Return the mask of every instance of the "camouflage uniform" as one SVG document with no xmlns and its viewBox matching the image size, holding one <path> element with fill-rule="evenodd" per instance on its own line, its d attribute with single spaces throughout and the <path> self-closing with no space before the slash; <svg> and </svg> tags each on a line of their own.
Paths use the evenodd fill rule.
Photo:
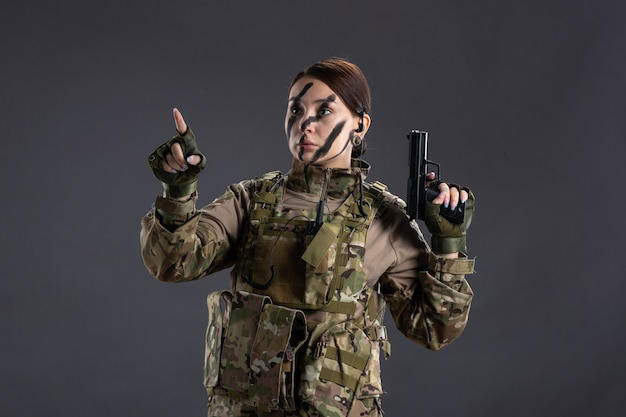
<svg viewBox="0 0 626 417">
<path fill-rule="evenodd" d="M 232 184 L 222 196 L 200 210 L 195 210 L 196 196 L 184 203 L 158 197 L 154 208 L 142 220 L 141 242 L 143 259 L 148 270 L 160 280 L 170 282 L 194 280 L 231 266 L 231 290 L 208 296 L 209 316 L 204 382 L 209 396 L 209 416 L 376 416 L 382 414 L 379 398 L 382 393 L 379 356 L 391 353 L 382 321 L 386 304 L 399 330 L 411 340 L 432 350 L 441 349 L 461 334 L 467 322 L 472 293 L 464 275 L 473 273 L 474 261 L 463 255 L 458 259 L 444 259 L 431 252 L 415 222 L 409 222 L 401 200 L 387 192 L 383 184 L 362 182 L 370 167 L 363 161 L 354 160 L 351 169 L 322 169 L 295 161 L 287 176 L 273 173 L 259 179 Z M 325 202 L 322 228 L 310 230 L 321 198 Z"/>
</svg>

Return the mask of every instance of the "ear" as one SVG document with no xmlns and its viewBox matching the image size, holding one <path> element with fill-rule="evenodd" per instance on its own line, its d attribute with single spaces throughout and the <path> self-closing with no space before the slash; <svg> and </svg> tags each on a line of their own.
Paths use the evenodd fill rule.
<svg viewBox="0 0 626 417">
<path fill-rule="evenodd" d="M 359 136 L 364 137 L 368 130 L 370 126 L 371 122 L 371 118 L 368 113 L 363 113 L 363 117 L 360 116 L 362 115 L 358 115 L 357 122 L 357 126 L 355 130 L 355 131 Z"/>
</svg>

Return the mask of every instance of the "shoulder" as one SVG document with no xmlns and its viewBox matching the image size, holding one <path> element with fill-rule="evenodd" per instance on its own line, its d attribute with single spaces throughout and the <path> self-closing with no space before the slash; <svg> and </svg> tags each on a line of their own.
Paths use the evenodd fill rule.
<svg viewBox="0 0 626 417">
<path fill-rule="evenodd" d="M 232 190 L 237 190 L 244 191 L 250 194 L 256 192 L 260 191 L 266 186 L 272 186 L 285 177 L 282 172 L 277 170 L 278 171 L 271 171 L 257 177 L 241 181 L 238 183 L 232 184 L 228 187 Z"/>
<path fill-rule="evenodd" d="M 224 195 L 213 202 L 217 202 L 232 199 L 238 200 L 240 205 L 247 207 L 253 202 L 255 198 L 266 198 L 268 193 L 274 193 L 279 189 L 278 185 L 284 177 L 280 171 L 271 171 L 255 178 L 245 180 L 229 185 Z"/>
<path fill-rule="evenodd" d="M 388 187 L 383 183 L 376 181 L 372 183 L 365 183 L 364 185 L 368 193 L 372 198 L 374 203 L 378 208 L 376 217 L 381 217 L 382 214 L 388 210 L 390 210 L 397 215 L 405 215 L 405 211 L 406 205 L 405 201 L 396 195 L 388 191 Z"/>
</svg>

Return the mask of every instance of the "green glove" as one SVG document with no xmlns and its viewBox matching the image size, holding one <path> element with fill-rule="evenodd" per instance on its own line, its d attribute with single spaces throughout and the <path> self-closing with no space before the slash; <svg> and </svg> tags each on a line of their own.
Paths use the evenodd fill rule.
<svg viewBox="0 0 626 417">
<path fill-rule="evenodd" d="M 428 201 L 426 203 L 424 220 L 427 227 L 431 234 L 431 244 L 433 252 L 442 253 L 466 252 L 466 233 L 471 223 L 473 217 L 475 198 L 472 192 L 468 188 L 450 184 L 450 187 L 454 187 L 468 192 L 468 198 L 464 204 L 464 219 L 462 223 L 458 224 L 453 223 L 443 217 L 440 213 L 441 204 L 434 204 Z"/>
<path fill-rule="evenodd" d="M 198 177 L 199 173 L 203 170 L 206 165 L 206 158 L 200 153 L 193 133 L 189 127 L 184 135 L 178 134 L 164 144 L 158 147 L 154 152 L 149 155 L 148 163 L 154 174 L 162 183 L 167 197 L 172 198 L 178 198 L 192 194 L 197 189 Z M 187 170 L 174 173 L 165 171 L 162 167 L 162 161 L 166 160 L 165 156 L 170 152 L 171 146 L 176 143 L 180 143 L 185 159 L 191 155 L 200 155 L 201 161 L 196 165 L 189 164 Z"/>
</svg>

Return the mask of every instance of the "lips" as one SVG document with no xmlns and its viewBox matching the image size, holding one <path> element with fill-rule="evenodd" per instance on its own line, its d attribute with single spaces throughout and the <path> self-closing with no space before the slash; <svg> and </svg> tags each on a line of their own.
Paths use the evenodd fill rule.
<svg viewBox="0 0 626 417">
<path fill-rule="evenodd" d="M 303 136 L 300 140 L 298 146 L 305 150 L 309 150 L 314 148 L 318 146 L 312 141 Z"/>
</svg>

